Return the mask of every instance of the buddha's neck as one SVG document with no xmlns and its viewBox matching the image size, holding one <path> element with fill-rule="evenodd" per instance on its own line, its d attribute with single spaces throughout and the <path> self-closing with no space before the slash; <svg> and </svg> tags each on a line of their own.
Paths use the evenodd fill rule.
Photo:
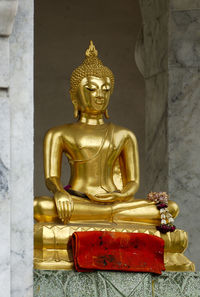
<svg viewBox="0 0 200 297">
<path fill-rule="evenodd" d="M 90 125 L 102 125 L 104 124 L 103 115 L 104 114 L 99 114 L 95 115 L 86 113 L 81 113 L 80 117 L 79 122 Z"/>
</svg>

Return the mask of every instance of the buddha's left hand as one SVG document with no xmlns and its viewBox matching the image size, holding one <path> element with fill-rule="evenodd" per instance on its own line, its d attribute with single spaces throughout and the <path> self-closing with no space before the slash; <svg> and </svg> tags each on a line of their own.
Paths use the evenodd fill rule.
<svg viewBox="0 0 200 297">
<path fill-rule="evenodd" d="M 138 183 L 137 183 L 134 181 L 129 181 L 122 190 L 123 191 L 117 191 L 106 193 L 101 193 L 94 195 L 89 194 L 91 193 L 87 193 L 87 195 L 91 200 L 99 202 L 120 202 L 125 201 L 130 198 L 128 197 L 133 197 L 136 192 L 138 188 Z"/>
</svg>

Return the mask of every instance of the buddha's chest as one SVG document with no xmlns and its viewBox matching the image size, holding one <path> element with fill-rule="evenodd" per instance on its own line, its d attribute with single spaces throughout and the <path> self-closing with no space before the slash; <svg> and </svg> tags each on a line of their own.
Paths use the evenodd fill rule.
<svg viewBox="0 0 200 297">
<path fill-rule="evenodd" d="M 78 133 L 74 135 L 71 139 L 70 146 L 72 152 L 71 156 L 74 161 L 76 160 L 85 161 L 100 160 L 107 162 L 109 158 L 113 158 L 117 153 L 119 149 L 119 145 L 118 145 L 114 136 L 113 133 L 109 133 L 108 129 L 103 129 L 105 130 L 84 131 L 80 131 L 83 133 Z"/>
</svg>

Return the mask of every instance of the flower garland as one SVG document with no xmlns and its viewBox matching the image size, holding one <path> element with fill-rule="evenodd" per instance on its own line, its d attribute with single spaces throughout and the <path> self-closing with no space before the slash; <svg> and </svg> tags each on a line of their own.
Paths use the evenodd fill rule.
<svg viewBox="0 0 200 297">
<path fill-rule="evenodd" d="M 151 192 L 147 195 L 147 199 L 151 201 L 155 202 L 156 205 L 158 210 L 160 211 L 161 219 L 161 224 L 160 226 L 156 226 L 156 229 L 162 233 L 172 232 L 175 231 L 176 228 L 174 224 L 174 220 L 171 215 L 168 208 L 168 201 L 169 197 L 167 193 L 165 192 Z"/>
</svg>

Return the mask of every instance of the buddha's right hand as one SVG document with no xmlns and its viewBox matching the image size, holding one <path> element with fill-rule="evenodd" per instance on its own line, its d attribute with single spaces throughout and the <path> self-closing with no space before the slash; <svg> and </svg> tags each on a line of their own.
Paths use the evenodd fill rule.
<svg viewBox="0 0 200 297">
<path fill-rule="evenodd" d="M 57 191 L 54 196 L 54 198 L 58 214 L 58 216 L 65 224 L 69 221 L 72 214 L 73 208 L 73 202 L 71 197 L 69 193 L 65 192 Z"/>
</svg>

